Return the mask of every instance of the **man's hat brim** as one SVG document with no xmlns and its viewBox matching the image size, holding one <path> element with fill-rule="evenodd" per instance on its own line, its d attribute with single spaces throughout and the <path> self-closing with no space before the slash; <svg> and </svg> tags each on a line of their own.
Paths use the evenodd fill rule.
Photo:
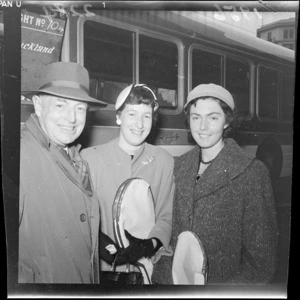
<svg viewBox="0 0 300 300">
<path fill-rule="evenodd" d="M 47 88 L 34 91 L 25 91 L 21 93 L 27 98 L 32 99 L 33 96 L 37 94 L 42 93 L 60 97 L 84 102 L 89 104 L 89 110 L 96 110 L 107 106 L 107 103 L 104 102 L 100 100 L 93 98 L 86 94 L 83 90 L 71 88 L 69 87 L 60 87 L 57 86 L 53 87 L 47 87 Z"/>
</svg>

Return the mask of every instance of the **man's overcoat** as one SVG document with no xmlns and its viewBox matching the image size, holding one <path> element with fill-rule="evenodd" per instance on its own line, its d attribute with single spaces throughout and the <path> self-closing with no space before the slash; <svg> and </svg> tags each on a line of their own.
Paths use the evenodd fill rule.
<svg viewBox="0 0 300 300">
<path fill-rule="evenodd" d="M 95 193 L 89 192 L 85 189 L 79 176 L 71 164 L 58 149 L 43 133 L 36 116 L 32 115 L 26 123 L 21 134 L 20 183 L 19 224 L 19 283 L 99 283 L 98 268 L 98 239 L 99 217 L 99 202 Z"/>
</svg>

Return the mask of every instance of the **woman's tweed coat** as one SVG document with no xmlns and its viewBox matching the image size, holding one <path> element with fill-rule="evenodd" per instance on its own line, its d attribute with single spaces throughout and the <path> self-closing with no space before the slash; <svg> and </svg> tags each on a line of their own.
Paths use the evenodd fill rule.
<svg viewBox="0 0 300 300">
<path fill-rule="evenodd" d="M 178 235 L 183 231 L 189 230 L 195 232 L 203 243 L 208 259 L 209 268 L 208 273 L 208 284 L 218 283 L 235 284 L 244 284 L 265 283 L 271 280 L 275 272 L 277 243 L 277 233 L 276 214 L 272 189 L 267 168 L 263 163 L 247 154 L 231 139 L 225 139 L 225 146 L 214 161 L 210 164 L 202 175 L 198 183 L 195 183 L 195 178 L 198 171 L 200 150 L 198 146 L 177 159 L 175 163 L 175 180 L 176 188 L 173 213 L 173 225 L 172 244 L 174 250 Z M 157 266 L 153 275 L 153 281 L 162 284 L 172 284 L 171 270 L 172 258 L 165 257 Z"/>
</svg>

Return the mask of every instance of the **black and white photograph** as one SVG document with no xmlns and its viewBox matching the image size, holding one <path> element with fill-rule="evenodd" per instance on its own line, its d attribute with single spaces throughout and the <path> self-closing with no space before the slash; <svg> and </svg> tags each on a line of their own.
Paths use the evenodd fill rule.
<svg viewBox="0 0 300 300">
<path fill-rule="evenodd" d="M 296 88 L 296 62 L 299 1 L 23 1 L 0 1 L 0 84 L 2 191 L 3 205 L 3 276 L 6 280 L 6 298 L 105 298 L 109 297 L 124 298 L 286 298 L 290 296 L 294 250 L 292 243 L 292 198 L 295 203 L 295 137 L 297 125 L 294 121 Z"/>
</svg>

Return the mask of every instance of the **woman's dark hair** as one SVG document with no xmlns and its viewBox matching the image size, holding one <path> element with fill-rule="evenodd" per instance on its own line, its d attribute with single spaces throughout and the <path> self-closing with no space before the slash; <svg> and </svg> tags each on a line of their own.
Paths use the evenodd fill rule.
<svg viewBox="0 0 300 300">
<path fill-rule="evenodd" d="M 192 105 L 196 105 L 196 103 L 199 99 L 200 100 L 212 99 L 218 102 L 225 115 L 225 122 L 228 126 L 228 127 L 224 129 L 223 136 L 224 137 L 226 137 L 231 130 L 232 129 L 232 125 L 234 118 L 234 112 L 228 104 L 218 98 L 209 96 L 205 97 L 201 97 L 193 99 L 186 108 L 185 110 L 186 118 L 186 124 L 189 128 L 190 126 L 190 110 Z"/>
<path fill-rule="evenodd" d="M 116 112 L 118 116 L 121 113 L 125 107 L 126 104 L 136 105 L 137 104 L 141 104 L 150 105 L 152 108 L 153 113 L 152 116 L 152 126 L 154 126 L 157 120 L 158 114 L 158 110 L 154 111 L 155 103 L 156 100 L 153 95 L 148 89 L 143 86 L 133 86 L 133 87 L 130 92 L 126 99 L 119 109 Z"/>
</svg>

